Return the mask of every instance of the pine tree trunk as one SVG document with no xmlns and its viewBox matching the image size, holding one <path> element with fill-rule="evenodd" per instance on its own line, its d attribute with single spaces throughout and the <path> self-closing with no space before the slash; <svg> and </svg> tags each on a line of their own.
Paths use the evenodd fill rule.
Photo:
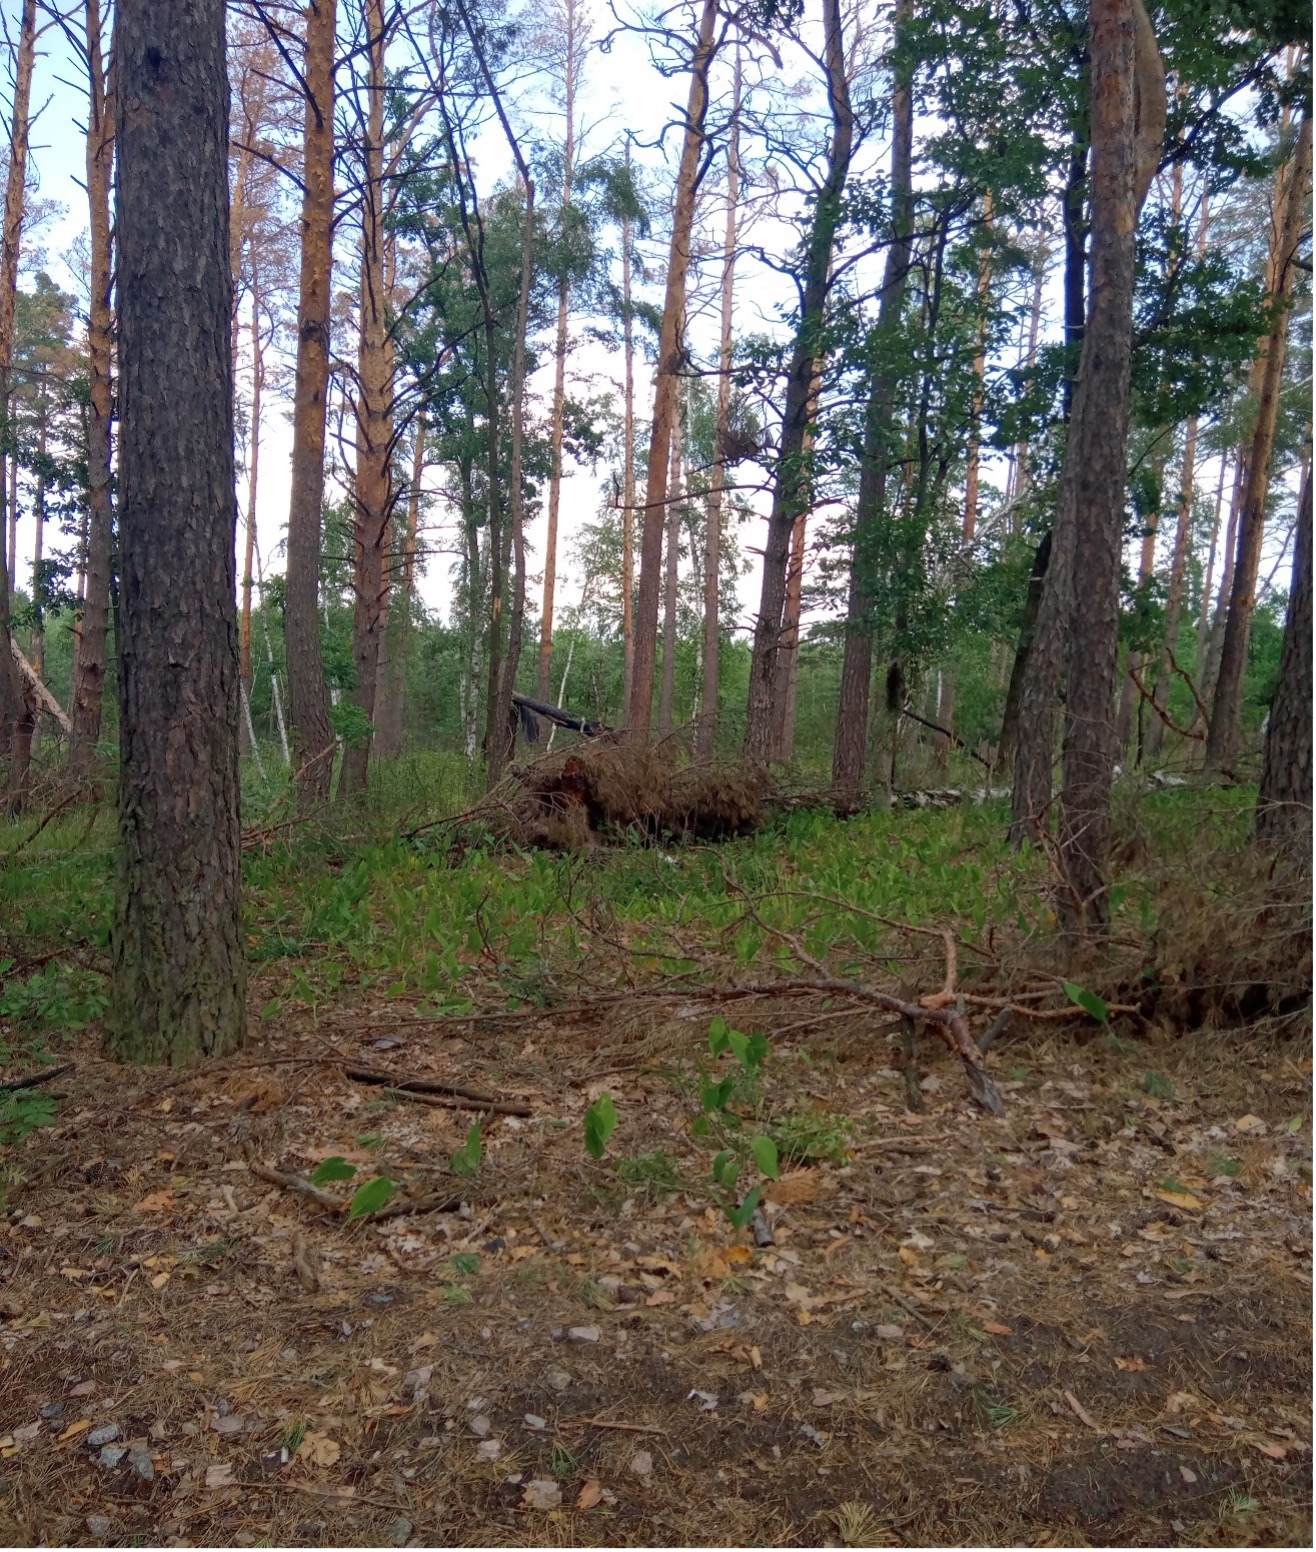
<svg viewBox="0 0 1316 1552">
<path fill-rule="evenodd" d="M 1229 457 L 1222 454 L 1215 502 L 1207 564 L 1202 587 L 1196 631 L 1193 679 L 1202 694 L 1205 685 L 1204 672 L 1211 618 L 1211 603 L 1215 564 L 1219 546 L 1223 493 L 1229 468 Z"/>
<path fill-rule="evenodd" d="M 0 256 L 0 429 L 9 441 L 10 386 L 15 342 L 15 319 L 19 252 L 24 213 L 31 88 L 35 56 L 36 0 L 23 0 L 15 64 L 9 161 Z M 4 510 L 0 510 L 0 540 L 8 539 L 9 557 L 0 598 L 0 754 L 7 753 L 10 759 L 8 807 L 20 808 L 26 791 L 33 724 L 33 710 L 12 654 L 10 627 L 11 592 L 16 584 L 16 459 L 9 455 L 10 490 L 7 535 Z M 4 471 L 0 466 L 0 481 L 3 485 Z"/>
<path fill-rule="evenodd" d="M 775 763 L 788 766 L 794 757 L 796 705 L 803 580 L 805 561 L 808 518 L 813 504 L 813 487 L 811 479 L 806 503 L 797 516 L 792 533 L 778 657 L 774 713 L 772 758 Z M 813 375 L 807 427 L 801 451 L 805 462 L 810 464 L 816 441 L 816 426 L 821 388 L 821 363 L 816 363 Z"/>
<path fill-rule="evenodd" d="M 679 399 L 673 422 L 670 449 L 671 464 L 668 483 L 665 552 L 664 604 L 662 631 L 663 652 L 659 699 L 658 728 L 661 737 L 672 730 L 679 599 L 679 557 L 683 494 L 683 437 L 681 405 Z"/>
<path fill-rule="evenodd" d="M 705 124 L 709 98 L 708 76 L 716 46 L 715 29 L 718 17 L 718 0 L 704 0 L 691 68 L 691 80 L 673 214 L 661 332 L 641 536 L 640 575 L 635 609 L 633 658 L 626 724 L 636 736 L 647 736 L 652 714 L 670 451 L 682 363 L 683 343 L 680 332 L 691 253 L 697 175 L 705 138 Z"/>
<path fill-rule="evenodd" d="M 1248 460 L 1247 481 L 1240 513 L 1236 558 L 1205 752 L 1207 770 L 1217 770 L 1234 756 L 1239 737 L 1243 684 L 1259 568 L 1289 324 L 1289 308 L 1294 287 L 1311 180 L 1312 152 L 1312 120 L 1304 114 L 1274 221 L 1275 280 L 1271 298 L 1275 313 L 1268 339 L 1255 428 Z"/>
<path fill-rule="evenodd" d="M 565 379 L 569 313 L 569 284 L 565 272 L 558 283 L 555 349 L 555 374 L 550 436 L 551 456 L 537 686 L 538 699 L 549 702 L 551 691 L 551 668 L 564 427 Z M 578 0 L 566 0 L 563 9 L 566 27 L 563 43 L 565 62 L 564 96 L 565 104 L 565 140 L 563 152 L 562 210 L 565 216 L 571 205 L 575 147 L 575 106 L 578 54 L 577 32 Z"/>
<path fill-rule="evenodd" d="M 49 403 L 47 392 L 47 370 L 43 361 L 39 374 L 38 397 L 38 464 L 33 505 L 34 527 L 34 542 L 32 576 L 32 600 L 33 620 L 29 657 L 38 679 L 45 683 L 44 647 L 44 610 L 45 582 L 43 572 L 44 533 L 46 509 L 46 490 L 45 459 L 47 454 Z M 40 747 L 42 722 L 38 712 L 34 717 L 32 752 L 36 753 Z"/>
<path fill-rule="evenodd" d="M 693 751 L 696 759 L 712 759 L 716 742 L 720 664 L 720 587 L 723 513 L 725 498 L 727 440 L 730 416 L 733 307 L 736 257 L 735 252 L 740 182 L 739 119 L 743 82 L 741 53 L 738 48 L 735 54 L 730 131 L 727 154 L 727 202 L 720 295 L 721 319 L 719 370 L 714 429 L 714 460 L 706 506 L 703 570 L 703 632 L 701 709 L 694 732 Z"/>
<path fill-rule="evenodd" d="M 634 350 L 632 304 L 632 221 L 628 215 L 622 221 L 622 262 L 624 361 L 624 385 L 621 603 L 623 647 L 623 681 L 622 716 L 624 721 L 629 711 L 634 660 L 634 568 L 633 545 L 636 484 L 634 454 Z M 628 173 L 630 166 L 630 144 L 627 140 L 626 161 Z"/>
<path fill-rule="evenodd" d="M 1092 136 L 1092 220 L 1091 301 L 1064 473 L 1072 514 L 1073 560 L 1067 637 L 1069 648 L 1058 838 L 1065 883 L 1058 900 L 1061 917 L 1075 928 L 1105 926 L 1110 912 L 1108 885 L 1111 792 L 1114 762 L 1111 717 L 1117 657 L 1129 397 L 1132 355 L 1135 242 L 1138 213 L 1158 161 L 1165 120 L 1164 73 L 1140 0 L 1089 0 Z"/>
<path fill-rule="evenodd" d="M 796 522 L 807 509 L 811 479 L 804 445 L 809 425 L 814 376 L 822 351 L 821 335 L 829 288 L 831 260 L 851 158 L 854 132 L 840 0 L 823 0 L 824 47 L 831 125 L 827 173 L 815 199 L 803 265 L 800 312 L 787 379 L 772 504 L 764 546 L 762 589 L 753 642 L 746 717 L 745 752 L 748 758 L 766 763 L 774 757 L 775 697 L 791 543 Z"/>
<path fill-rule="evenodd" d="M 1179 500 L 1167 595 L 1164 633 L 1156 680 L 1152 688 L 1152 704 L 1154 708 L 1143 739 L 1140 763 L 1149 763 L 1158 758 L 1162 747 L 1165 725 L 1158 711 L 1163 713 L 1167 705 L 1183 607 L 1187 560 L 1194 503 L 1194 483 L 1198 420 L 1194 415 L 1187 423 L 1180 475 Z"/>
<path fill-rule="evenodd" d="M 86 167 L 90 236 L 88 351 L 89 398 L 87 424 L 88 480 L 86 570 L 71 697 L 70 765 L 80 771 L 89 764 L 101 734 L 109 614 L 112 531 L 111 469 L 112 365 L 111 271 L 112 267 L 109 196 L 114 137 L 113 105 L 108 93 L 102 46 L 100 0 L 86 0 L 85 24 L 89 90 Z"/>
<path fill-rule="evenodd" d="M 292 476 L 286 561 L 285 628 L 289 700 L 300 801 L 304 807 L 327 800 L 331 786 L 334 743 L 322 660 L 319 591 L 331 300 L 334 145 L 334 63 L 336 0 L 307 0 L 304 79 L 305 107 L 297 350 L 293 410 Z"/>
<path fill-rule="evenodd" d="M 1140 592 L 1147 588 L 1155 568 L 1155 553 L 1164 501 L 1165 470 L 1168 459 L 1169 444 L 1163 441 L 1150 467 L 1152 500 L 1144 521 L 1140 550 L 1137 585 Z M 1135 720 L 1142 701 L 1133 677 L 1136 673 L 1140 681 L 1148 659 L 1141 650 L 1131 650 L 1128 655 L 1125 674 L 1121 684 L 1115 726 L 1115 742 L 1118 759 L 1126 759 L 1135 730 Z"/>
<path fill-rule="evenodd" d="M 834 799 L 840 811 L 856 807 L 863 789 L 868 732 L 873 653 L 876 553 L 886 512 L 888 447 L 894 413 L 895 383 L 890 372 L 880 365 L 873 368 L 866 404 L 845 627 L 845 639 L 833 755 L 832 780 Z M 887 249 L 876 333 L 877 341 L 884 345 L 898 329 L 912 253 L 913 192 L 912 187 L 913 97 L 909 73 L 898 73 L 892 88 L 892 141 L 890 191 L 892 237 Z M 913 14 L 912 0 L 897 0 L 894 18 L 897 45 Z"/>
<path fill-rule="evenodd" d="M 356 465 L 354 485 L 354 519 L 355 541 L 352 699 L 367 724 L 373 724 L 382 636 L 385 556 L 391 503 L 392 399 L 385 284 L 384 188 L 383 184 L 386 26 L 385 0 L 368 0 L 365 15 L 369 61 L 363 145 L 356 418 Z M 340 798 L 366 791 L 372 733 L 345 743 L 339 786 Z"/>
<path fill-rule="evenodd" d="M 425 468 L 426 430 L 423 418 L 417 416 L 414 424 L 411 477 L 408 490 L 406 530 L 403 545 L 401 588 L 396 603 L 396 616 L 389 645 L 383 707 L 376 743 L 379 756 L 396 757 L 402 750 L 406 672 L 410 656 L 412 616 L 420 508 L 420 490 Z"/>
<path fill-rule="evenodd" d="M 254 731 L 250 727 L 249 707 L 252 681 L 251 636 L 253 593 L 253 564 L 255 543 L 264 368 L 263 348 L 260 333 L 260 291 L 257 267 L 253 265 L 251 293 L 252 387 L 247 503 L 242 576 L 239 655 L 242 698 L 249 712 L 242 725 L 242 752 L 246 753 L 255 748 Z"/>
<path fill-rule="evenodd" d="M 1293 576 L 1288 603 L 1277 684 L 1267 727 L 1255 822 L 1257 840 L 1273 846 L 1284 840 L 1299 839 L 1300 853 L 1310 859 L 1313 793 L 1312 705 L 1313 701 L 1313 617 L 1312 580 L 1313 503 L 1309 462 L 1299 501 Z"/>
<path fill-rule="evenodd" d="M 224 0 L 118 0 L 114 52 L 120 102 L 116 226 L 119 248 L 121 745 L 118 869 L 112 947 L 113 975 L 107 1024 L 109 1049 L 117 1058 L 179 1064 L 232 1051 L 243 1039 L 246 972 L 242 928 L 238 748 L 239 675 L 235 585 L 235 502 L 227 181 L 228 115 Z"/>
</svg>

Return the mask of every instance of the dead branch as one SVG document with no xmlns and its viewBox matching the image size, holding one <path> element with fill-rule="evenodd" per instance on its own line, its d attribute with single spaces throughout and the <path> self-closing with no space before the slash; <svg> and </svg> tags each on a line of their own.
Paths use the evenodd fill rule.
<svg viewBox="0 0 1316 1552">
<path fill-rule="evenodd" d="M 18 646 L 12 635 L 10 639 L 12 653 L 21 673 L 41 708 L 54 719 L 65 735 L 72 735 L 72 724 L 69 718 Z"/>
<path fill-rule="evenodd" d="M 1210 716 L 1210 711 L 1202 697 L 1192 677 L 1178 662 L 1172 650 L 1169 655 L 1172 669 L 1180 675 L 1188 686 L 1200 714 L 1209 724 Z"/>
<path fill-rule="evenodd" d="M 255 1157 L 251 1151 L 247 1151 L 246 1159 L 248 1168 L 258 1179 L 304 1196 L 319 1205 L 340 1213 L 347 1211 L 347 1203 L 312 1183 L 309 1179 L 299 1174 L 277 1170 Z"/>
<path fill-rule="evenodd" d="M 459 1085 L 428 1079 L 400 1079 L 394 1075 L 370 1069 L 345 1064 L 345 1076 L 355 1081 L 381 1086 L 394 1093 L 407 1096 L 447 1096 L 453 1099 L 467 1101 L 466 1106 L 457 1108 L 476 1108 L 500 1114 L 529 1118 L 533 1113 L 531 1107 L 521 1102 L 504 1100 L 484 1092 Z"/>
<path fill-rule="evenodd" d="M 1153 693 L 1148 691 L 1143 684 L 1136 669 L 1130 668 L 1128 672 L 1129 677 L 1143 700 L 1148 703 L 1157 716 L 1170 730 L 1183 737 L 1199 741 L 1203 740 L 1204 734 L 1180 726 L 1173 721 L 1168 714 L 1157 702 Z"/>
<path fill-rule="evenodd" d="M 76 1064 L 67 1063 L 24 1078 L 0 1084 L 0 1093 L 9 1093 L 31 1089 L 49 1082 L 65 1074 L 75 1070 Z"/>
</svg>

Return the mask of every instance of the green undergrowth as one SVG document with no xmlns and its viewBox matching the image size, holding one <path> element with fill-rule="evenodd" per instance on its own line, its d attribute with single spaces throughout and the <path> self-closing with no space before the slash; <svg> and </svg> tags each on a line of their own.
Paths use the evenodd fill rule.
<svg viewBox="0 0 1316 1552">
<path fill-rule="evenodd" d="M 384 770 L 368 804 L 275 831 L 287 809 L 277 788 L 254 781 L 247 793 L 247 826 L 271 834 L 246 855 L 246 933 L 256 984 L 266 990 L 266 1013 L 325 1005 L 351 992 L 415 1000 L 438 1013 L 501 1001 L 510 1006 L 568 1000 L 578 968 L 627 955 L 641 973 L 707 975 L 706 963 L 681 958 L 681 944 L 743 972 L 804 968 L 780 932 L 838 973 L 886 974 L 899 984 L 912 939 L 887 922 L 943 930 L 986 944 L 1047 939 L 1054 930 L 1045 858 L 1007 848 L 1005 804 L 875 812 L 842 822 L 823 810 L 793 812 L 751 837 L 717 846 L 630 844 L 579 855 L 514 851 L 426 821 L 468 806 L 463 767 L 446 757 L 416 756 Z M 34 820 L 0 825 L 0 963 L 0 1025 L 11 1050 L 18 1031 L 33 1036 L 93 1019 L 103 1006 L 113 879 L 113 813 L 107 807 L 89 825 L 87 815 L 60 816 L 26 845 Z M 1112 897 L 1117 930 L 1133 936 L 1156 929 L 1158 867 L 1210 847 L 1223 854 L 1246 843 L 1253 795 L 1246 790 L 1180 790 L 1118 797 L 1119 875 Z M 975 974 L 975 958 L 960 959 L 961 982 Z"/>
</svg>

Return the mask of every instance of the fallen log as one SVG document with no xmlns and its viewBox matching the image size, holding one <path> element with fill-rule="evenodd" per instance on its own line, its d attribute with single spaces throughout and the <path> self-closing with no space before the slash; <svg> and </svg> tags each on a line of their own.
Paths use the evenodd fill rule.
<svg viewBox="0 0 1316 1552">
<path fill-rule="evenodd" d="M 51 716 L 66 735 L 72 735 L 71 721 L 11 635 L 10 641 L 12 653 L 23 677 L 41 709 Z"/>
</svg>

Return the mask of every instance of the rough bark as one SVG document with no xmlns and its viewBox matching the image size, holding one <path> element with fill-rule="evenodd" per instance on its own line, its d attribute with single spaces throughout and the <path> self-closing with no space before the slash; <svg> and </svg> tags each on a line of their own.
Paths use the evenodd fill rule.
<svg viewBox="0 0 1316 1552">
<path fill-rule="evenodd" d="M 659 695 L 658 728 L 660 736 L 666 736 L 672 729 L 679 601 L 679 565 L 680 533 L 684 499 L 683 480 L 683 435 L 681 406 L 679 399 L 673 422 L 670 446 L 670 465 L 667 500 L 662 638 L 663 653 Z"/>
<path fill-rule="evenodd" d="M 848 592 L 845 639 L 833 755 L 832 782 L 837 808 L 850 809 L 858 803 L 863 785 L 868 734 L 874 627 L 872 617 L 877 543 L 886 508 L 887 460 L 894 411 L 895 383 L 888 369 L 880 363 L 873 368 L 866 405 Z M 912 252 L 912 175 L 913 101 L 912 84 L 906 73 L 898 71 L 892 87 L 891 236 L 886 255 L 876 332 L 879 345 L 886 343 L 898 329 Z M 896 41 L 912 14 L 912 0 L 897 0 L 895 15 Z"/>
<path fill-rule="evenodd" d="M 629 710 L 634 658 L 634 562 L 633 552 L 635 497 L 634 424 L 634 336 L 632 306 L 632 218 L 626 215 L 622 222 L 623 346 L 624 352 L 624 386 L 622 520 L 622 551 L 621 600 L 623 647 L 623 722 Z M 628 139 L 626 153 L 628 173 L 630 164 L 630 145 Z"/>
<path fill-rule="evenodd" d="M 1155 570 L 1155 554 L 1164 502 L 1165 469 L 1168 458 L 1168 444 L 1163 441 L 1160 450 L 1153 458 L 1150 473 L 1152 496 L 1150 507 L 1144 519 L 1140 550 L 1137 583 L 1139 591 L 1146 589 Z M 1118 757 L 1126 758 L 1135 730 L 1135 721 L 1142 699 L 1132 676 L 1136 675 L 1142 680 L 1147 661 L 1146 653 L 1134 649 L 1128 654 L 1127 670 L 1120 688 L 1115 726 L 1115 741 Z"/>
<path fill-rule="evenodd" d="M 1196 629 L 1193 678 L 1200 691 L 1205 685 L 1204 672 L 1211 618 L 1211 603 L 1215 566 L 1219 544 L 1223 494 L 1230 463 L 1229 456 L 1222 456 L 1215 500 L 1207 563 L 1203 582 Z"/>
<path fill-rule="evenodd" d="M 771 510 L 764 547 L 762 588 L 752 647 L 744 748 L 748 758 L 766 763 L 774 757 L 774 706 L 791 542 L 796 522 L 807 508 L 811 481 L 805 447 L 815 371 L 822 352 L 821 334 L 829 290 L 831 262 L 853 147 L 854 119 L 850 96 L 840 0 L 823 0 L 822 15 L 831 132 L 826 175 L 817 193 L 804 250 L 800 311 L 787 379 Z"/>
<path fill-rule="evenodd" d="M 716 46 L 715 32 L 719 0 L 704 0 L 692 59 L 690 87 L 672 221 L 641 534 L 640 574 L 635 611 L 631 680 L 626 721 L 635 736 L 646 736 L 651 723 L 662 574 L 663 536 L 667 513 L 667 488 L 673 420 L 676 410 L 683 351 L 680 322 L 683 317 L 700 159 L 704 146 L 709 90 L 708 77 Z"/>
<path fill-rule="evenodd" d="M 1274 220 L 1275 278 L 1271 296 L 1275 316 L 1268 337 L 1255 427 L 1248 459 L 1247 480 L 1238 525 L 1237 552 L 1205 751 L 1207 769 L 1218 769 L 1232 757 L 1238 744 L 1243 684 L 1257 584 L 1289 323 L 1288 313 L 1296 277 L 1312 168 L 1312 120 L 1304 114 Z"/>
<path fill-rule="evenodd" d="M 778 764 L 789 765 L 793 760 L 803 586 L 808 519 L 813 506 L 813 488 L 811 480 L 807 500 L 797 516 L 792 532 L 778 655 L 777 680 L 774 707 L 772 759 Z M 821 388 L 821 363 L 815 363 L 807 427 L 801 453 L 806 461 L 810 463 L 816 442 L 816 426 Z"/>
<path fill-rule="evenodd" d="M 1152 713 L 1143 738 L 1140 758 L 1143 763 L 1157 759 L 1162 748 L 1165 725 L 1161 715 L 1167 705 L 1183 607 L 1187 559 L 1194 502 L 1194 483 L 1198 420 L 1194 415 L 1187 423 L 1180 475 L 1179 498 L 1167 593 L 1164 631 L 1156 678 L 1152 691 Z"/>
<path fill-rule="evenodd" d="M 354 485 L 354 534 L 353 701 L 368 724 L 373 724 L 383 628 L 384 570 L 391 504 L 391 458 L 393 435 L 391 366 L 385 289 L 384 166 L 385 53 L 388 42 L 384 0 L 367 0 L 365 15 L 369 60 L 363 133 L 356 418 L 356 463 Z M 369 732 L 345 744 L 339 786 L 339 797 L 365 792 L 373 735 Z"/>
<path fill-rule="evenodd" d="M 238 749 L 239 688 L 235 586 L 235 509 L 227 184 L 228 118 L 224 0 L 118 0 L 114 55 L 120 101 L 116 227 L 119 246 L 121 746 L 119 829 L 108 1047 L 119 1058 L 180 1064 L 233 1050 L 243 1037 L 245 977 L 242 927 Z"/>
<path fill-rule="evenodd" d="M 403 543 L 401 585 L 394 612 L 396 616 L 389 644 L 383 706 L 377 717 L 376 751 L 382 757 L 395 757 L 402 749 L 406 671 L 409 660 L 420 511 L 420 490 L 425 468 L 426 432 L 424 421 L 418 416 L 414 422 L 411 477 L 408 486 L 406 528 Z"/>
<path fill-rule="evenodd" d="M 1270 846 L 1291 838 L 1305 838 L 1304 852 L 1309 859 L 1313 793 L 1312 709 L 1313 697 L 1313 618 L 1312 581 L 1313 503 L 1309 463 L 1299 502 L 1293 575 L 1288 602 L 1277 685 L 1266 733 L 1255 823 L 1257 840 Z"/>
<path fill-rule="evenodd" d="M 1153 174 L 1165 127 L 1164 73 L 1139 0 L 1090 0 L 1092 136 L 1092 221 L 1091 300 L 1073 422 L 1066 451 L 1065 481 L 1071 492 L 1074 532 L 1063 756 L 1058 836 L 1064 883 L 1059 900 L 1061 916 L 1074 928 L 1101 927 L 1109 920 L 1108 882 L 1111 792 L 1114 762 L 1111 717 L 1117 657 L 1129 396 L 1132 353 L 1135 240 L 1138 213 Z"/>
<path fill-rule="evenodd" d="M 112 411 L 111 365 L 112 331 L 110 296 L 112 263 L 109 201 L 114 135 L 113 105 L 108 92 L 102 44 L 100 0 L 86 0 L 85 29 L 89 87 L 86 169 L 90 238 L 88 349 L 89 399 L 87 421 L 88 475 L 86 569 L 71 696 L 70 764 L 74 770 L 85 769 L 100 738 L 107 651 L 112 533 L 111 421 Z"/>
<path fill-rule="evenodd" d="M 19 252 L 24 213 L 31 89 L 35 58 L 36 0 L 23 0 L 16 54 L 8 169 L 0 256 L 0 448 L 9 442 L 10 385 L 15 341 L 15 317 Z M 0 752 L 10 755 L 9 807 L 20 807 L 26 788 L 32 731 L 32 710 L 11 652 L 10 595 L 15 582 L 15 559 L 13 541 L 16 523 L 16 461 L 10 456 L 9 555 L 0 595 Z M 5 513 L 0 508 L 0 540 L 6 539 Z M 0 463 L 0 487 L 4 481 L 5 468 Z"/>
<path fill-rule="evenodd" d="M 703 620 L 702 687 L 699 716 L 694 733 L 693 747 L 696 758 L 711 759 L 716 741 L 720 668 L 720 583 L 723 509 L 725 501 L 727 436 L 730 420 L 732 337 L 738 208 L 740 184 L 739 119 L 743 82 L 741 50 L 735 52 L 731 125 L 727 153 L 727 201 L 720 294 L 720 326 L 719 369 L 714 432 L 715 439 L 714 460 L 706 504 L 703 583 Z"/>
<path fill-rule="evenodd" d="M 303 80 L 305 103 L 297 348 L 293 408 L 292 475 L 286 559 L 285 628 L 289 702 L 300 800 L 304 808 L 329 798 L 334 742 L 322 661 L 319 586 L 331 298 L 334 137 L 334 56 L 336 0 L 308 0 Z"/>
</svg>

